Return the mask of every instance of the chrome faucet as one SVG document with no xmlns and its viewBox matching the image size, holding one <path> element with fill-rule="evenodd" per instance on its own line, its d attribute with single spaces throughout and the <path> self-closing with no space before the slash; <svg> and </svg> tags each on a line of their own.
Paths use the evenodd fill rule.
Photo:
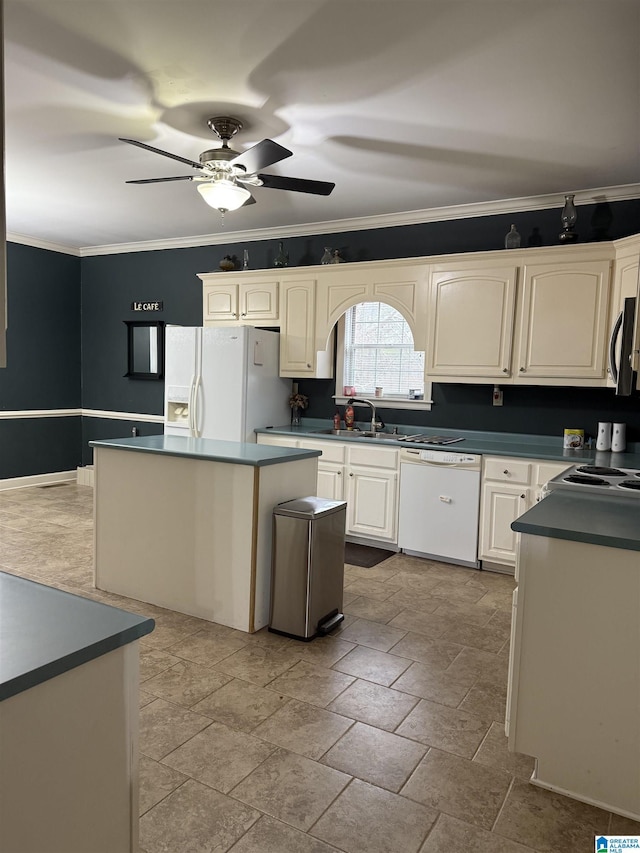
<svg viewBox="0 0 640 853">
<path fill-rule="evenodd" d="M 370 400 L 362 398 L 350 398 L 347 402 L 348 405 L 355 404 L 361 404 L 368 405 L 371 409 L 372 414 L 371 421 L 371 431 L 374 432 L 382 430 L 385 425 L 383 421 L 377 419 L 375 405 Z"/>
</svg>

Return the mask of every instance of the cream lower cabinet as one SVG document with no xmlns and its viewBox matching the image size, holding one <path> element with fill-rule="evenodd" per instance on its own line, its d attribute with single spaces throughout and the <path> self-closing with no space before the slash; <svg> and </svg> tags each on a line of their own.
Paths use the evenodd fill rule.
<svg viewBox="0 0 640 853">
<path fill-rule="evenodd" d="M 349 538 L 362 541 L 369 540 L 393 546 L 397 544 L 397 529 L 399 469 L 398 451 L 390 448 L 363 446 L 355 442 L 326 441 L 303 438 L 297 439 L 284 436 L 258 434 L 258 443 L 322 450 L 322 455 L 318 461 L 317 495 L 326 499 L 347 501 L 346 533 Z"/>
<path fill-rule="evenodd" d="M 567 468 L 568 464 L 531 459 L 484 456 L 483 461 L 483 476 L 480 520 L 479 555 L 485 567 L 512 574 L 515 570 L 518 535 L 511 528 L 511 523 L 541 498 L 541 489 L 547 481 Z"/>
<path fill-rule="evenodd" d="M 359 445 L 351 442 L 347 447 L 346 489 L 347 509 L 347 529 L 352 536 L 385 541 L 391 544 L 397 544 L 397 526 L 399 483 L 399 453 L 394 449 Z"/>
</svg>

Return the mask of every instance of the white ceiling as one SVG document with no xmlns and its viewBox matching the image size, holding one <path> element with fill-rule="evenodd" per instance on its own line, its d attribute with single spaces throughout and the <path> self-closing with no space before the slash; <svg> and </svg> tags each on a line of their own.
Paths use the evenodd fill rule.
<svg viewBox="0 0 640 853">
<path fill-rule="evenodd" d="M 7 223 L 9 232 L 73 249 L 279 228 L 334 221 L 558 193 L 640 183 L 640 2 L 636 0 L 197 0 L 5 0 L 5 69 Z M 189 167 L 118 141 L 127 136 L 197 161 L 200 151 L 218 145 L 205 120 L 216 114 L 236 115 L 246 126 L 231 144 L 240 151 L 268 136 L 295 153 L 265 172 L 336 182 L 332 196 L 322 197 L 264 188 L 255 190 L 256 205 L 227 214 L 224 227 L 219 213 L 206 205 L 190 182 L 126 186 L 125 180 L 188 174 Z"/>
</svg>

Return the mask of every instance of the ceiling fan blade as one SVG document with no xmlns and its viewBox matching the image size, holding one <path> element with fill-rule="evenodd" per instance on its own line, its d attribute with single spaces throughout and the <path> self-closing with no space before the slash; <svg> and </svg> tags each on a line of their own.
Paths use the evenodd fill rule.
<svg viewBox="0 0 640 853">
<path fill-rule="evenodd" d="M 188 176 L 180 176 L 161 178 L 148 179 L 130 180 L 124 182 L 130 184 L 146 184 L 160 182 L 185 181 L 192 181 L 195 177 L 190 175 Z"/>
<path fill-rule="evenodd" d="M 203 168 L 201 164 L 192 160 L 167 152 L 149 145 L 135 140 L 124 138 L 119 138 L 119 141 L 125 142 L 141 148 L 161 155 L 193 167 L 194 168 L 199 169 Z"/>
<path fill-rule="evenodd" d="M 273 175 L 262 174 L 258 174 L 258 178 L 261 180 L 264 187 L 329 196 L 335 186 L 335 183 Z"/>
<path fill-rule="evenodd" d="M 264 139 L 229 162 L 234 166 L 241 166 L 250 174 L 256 172 L 291 156 L 294 153 L 275 142 L 269 139 Z"/>
</svg>

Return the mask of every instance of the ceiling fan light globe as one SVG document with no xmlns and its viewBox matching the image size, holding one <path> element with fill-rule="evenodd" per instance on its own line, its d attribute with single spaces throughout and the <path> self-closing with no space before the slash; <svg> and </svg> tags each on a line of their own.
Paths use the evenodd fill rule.
<svg viewBox="0 0 640 853">
<path fill-rule="evenodd" d="M 197 186 L 198 191 L 208 205 L 221 211 L 232 211 L 237 209 L 243 205 L 250 196 L 250 192 L 244 188 L 230 181 L 224 180 L 218 180 L 205 183 L 199 183 Z"/>
</svg>

